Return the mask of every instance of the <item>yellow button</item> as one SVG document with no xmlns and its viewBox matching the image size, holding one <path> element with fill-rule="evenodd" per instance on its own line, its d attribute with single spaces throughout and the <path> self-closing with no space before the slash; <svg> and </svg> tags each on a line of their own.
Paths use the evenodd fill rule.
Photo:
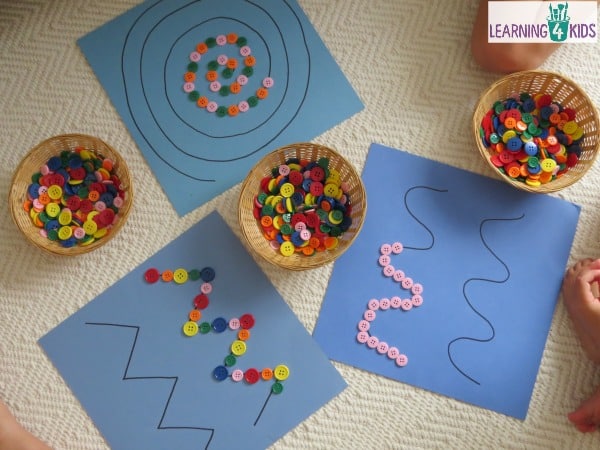
<svg viewBox="0 0 600 450">
<path fill-rule="evenodd" d="M 274 376 L 278 381 L 282 381 L 286 380 L 289 376 L 290 372 L 289 368 L 285 365 L 277 365 L 273 371 L 274 375 Z"/>
<path fill-rule="evenodd" d="M 189 337 L 196 335 L 198 332 L 198 326 L 196 322 L 192 321 L 187 321 L 183 326 L 183 333 L 187 336 L 191 336 Z"/>
<path fill-rule="evenodd" d="M 69 208 L 64 208 L 60 213 L 58 218 L 59 224 L 63 225 L 68 225 L 71 223 L 72 219 L 72 214 Z"/>
<path fill-rule="evenodd" d="M 280 249 L 279 248 L 280 252 L 283 256 L 290 256 L 294 254 L 295 248 L 291 241 L 286 241 L 281 244 Z"/>
<path fill-rule="evenodd" d="M 57 217 L 60 213 L 61 209 L 59 205 L 55 203 L 48 203 L 45 208 L 46 212 L 46 213 L 49 217 L 53 218 Z"/>
<path fill-rule="evenodd" d="M 557 165 L 555 160 L 550 158 L 547 158 L 542 160 L 540 164 L 542 171 L 547 172 L 551 172 L 555 169 Z"/>
<path fill-rule="evenodd" d="M 69 239 L 72 235 L 73 234 L 72 229 L 68 226 L 63 226 L 59 228 L 58 232 L 58 236 L 60 240 L 65 240 Z"/>
<path fill-rule="evenodd" d="M 188 273 L 185 269 L 181 268 L 174 270 L 173 277 L 173 281 L 178 284 L 182 284 L 186 282 L 188 279 Z"/>
<path fill-rule="evenodd" d="M 324 190 L 324 194 L 330 197 L 337 197 L 339 190 L 338 186 L 332 183 L 329 183 L 325 185 Z"/>
<path fill-rule="evenodd" d="M 280 193 L 282 196 L 287 198 L 290 197 L 294 194 L 295 190 L 295 189 L 294 185 L 288 182 L 281 185 L 280 189 Z"/>
<path fill-rule="evenodd" d="M 243 355 L 246 351 L 246 346 L 245 342 L 240 340 L 235 340 L 231 345 L 231 351 L 235 356 L 239 356 Z"/>
<path fill-rule="evenodd" d="M 56 200 L 60 199 L 62 196 L 63 191 L 61 187 L 57 185 L 51 185 L 48 189 L 48 195 L 49 195 L 51 199 Z"/>
<path fill-rule="evenodd" d="M 97 223 L 92 220 L 86 220 L 83 224 L 83 228 L 87 235 L 93 235 L 96 233 L 97 229 Z"/>
</svg>

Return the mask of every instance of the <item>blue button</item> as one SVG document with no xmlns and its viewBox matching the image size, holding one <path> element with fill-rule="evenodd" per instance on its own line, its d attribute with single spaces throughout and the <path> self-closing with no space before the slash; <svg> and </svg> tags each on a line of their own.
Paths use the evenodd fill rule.
<svg viewBox="0 0 600 450">
<path fill-rule="evenodd" d="M 508 150 L 515 152 L 519 151 L 520 150 L 522 146 L 522 142 L 520 138 L 518 137 L 514 137 L 510 139 L 509 139 L 506 145 Z"/>
<path fill-rule="evenodd" d="M 228 369 L 224 366 L 221 365 L 216 367 L 213 371 L 213 377 L 218 381 L 222 381 L 226 379 L 229 376 Z"/>
<path fill-rule="evenodd" d="M 214 269 L 210 267 L 205 267 L 207 268 L 203 268 L 200 275 L 201 279 L 205 282 L 211 282 L 215 277 L 215 273 Z"/>
<path fill-rule="evenodd" d="M 534 156 L 538 153 L 538 149 L 537 145 L 533 142 L 526 142 L 525 145 L 524 149 L 526 153 L 530 156 Z"/>
<path fill-rule="evenodd" d="M 39 190 L 40 186 L 38 183 L 32 183 L 34 184 L 30 184 L 28 188 L 28 193 L 31 198 L 38 198 L 39 194 Z"/>
<path fill-rule="evenodd" d="M 217 333 L 220 333 L 224 331 L 227 327 L 228 323 L 224 318 L 220 317 L 215 319 L 214 319 L 211 325 L 213 330 Z"/>
<path fill-rule="evenodd" d="M 53 156 L 47 161 L 47 165 L 50 170 L 54 172 L 55 171 L 59 169 L 62 165 L 62 163 L 61 159 L 57 156 Z"/>
</svg>

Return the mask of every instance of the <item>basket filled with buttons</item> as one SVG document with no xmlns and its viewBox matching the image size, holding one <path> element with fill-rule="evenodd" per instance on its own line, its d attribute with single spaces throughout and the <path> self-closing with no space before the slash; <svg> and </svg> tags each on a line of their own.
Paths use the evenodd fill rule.
<svg viewBox="0 0 600 450">
<path fill-rule="evenodd" d="M 131 209 L 133 198 L 133 188 L 129 171 L 125 162 L 118 152 L 109 145 L 96 137 L 80 134 L 67 134 L 48 138 L 31 149 L 18 166 L 12 180 L 9 196 L 10 211 L 15 224 L 32 244 L 50 253 L 60 255 L 77 255 L 89 252 L 103 245 L 115 236 L 124 224 Z"/>
<path fill-rule="evenodd" d="M 295 143 L 278 149 L 267 155 L 254 166 L 242 184 L 238 208 L 238 218 L 244 240 L 251 251 L 274 265 L 293 270 L 304 270 L 320 267 L 333 261 L 348 249 L 362 228 L 367 206 L 366 194 L 361 177 L 354 168 L 342 155 L 330 148 L 315 143 Z"/>
<path fill-rule="evenodd" d="M 494 83 L 480 96 L 474 112 L 472 126 L 479 152 L 496 174 L 504 181 L 521 190 L 537 193 L 555 192 L 571 185 L 580 179 L 593 164 L 600 146 L 600 123 L 597 109 L 587 95 L 575 82 L 560 74 L 545 71 L 531 70 L 507 75 Z"/>
</svg>

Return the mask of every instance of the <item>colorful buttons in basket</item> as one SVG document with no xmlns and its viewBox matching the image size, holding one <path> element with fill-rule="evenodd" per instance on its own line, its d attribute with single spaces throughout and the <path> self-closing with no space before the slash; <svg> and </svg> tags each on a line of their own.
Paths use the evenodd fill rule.
<svg viewBox="0 0 600 450">
<path fill-rule="evenodd" d="M 39 228 L 41 235 L 57 242 L 64 247 L 72 247 L 76 245 L 87 245 L 107 235 L 119 219 L 118 213 L 124 204 L 126 194 L 121 186 L 121 182 L 116 174 L 113 161 L 83 148 L 77 148 L 73 150 L 64 150 L 57 156 L 50 157 L 31 178 L 31 182 L 28 186 L 24 208 L 29 214 L 33 224 Z M 54 226 L 54 218 L 60 227 Z"/>
<path fill-rule="evenodd" d="M 526 92 L 497 102 L 487 112 L 481 122 L 480 133 L 483 144 L 492 151 L 490 158 L 491 163 L 510 178 L 534 187 L 547 183 L 565 174 L 568 170 L 576 165 L 581 154 L 581 143 L 584 137 L 583 129 L 576 123 L 576 111 L 571 108 L 565 108 L 560 103 L 553 100 L 552 96 L 545 94 L 530 95 Z"/>
<path fill-rule="evenodd" d="M 344 182 L 336 169 L 329 167 L 329 161 L 326 157 L 315 161 L 309 161 L 292 158 L 271 170 L 271 176 L 266 176 L 261 180 L 259 194 L 255 197 L 253 213 L 270 245 L 284 256 L 299 254 L 310 256 L 318 252 L 335 249 L 338 245 L 340 236 L 349 229 L 352 223 L 351 215 L 352 211 L 348 184 Z"/>
</svg>

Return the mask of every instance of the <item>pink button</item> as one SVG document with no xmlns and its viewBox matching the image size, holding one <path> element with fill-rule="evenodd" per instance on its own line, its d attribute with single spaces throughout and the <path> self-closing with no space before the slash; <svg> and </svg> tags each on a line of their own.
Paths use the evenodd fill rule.
<svg viewBox="0 0 600 450">
<path fill-rule="evenodd" d="M 38 189 L 38 194 L 40 195 L 44 194 L 48 192 L 48 187 L 46 186 L 40 186 Z"/>
<path fill-rule="evenodd" d="M 238 107 L 241 113 L 246 112 L 248 111 L 250 107 L 248 102 L 244 100 L 238 103 Z"/>
<path fill-rule="evenodd" d="M 225 55 L 219 55 L 217 58 L 217 63 L 222 66 L 226 65 L 228 60 L 228 57 Z"/>
<path fill-rule="evenodd" d="M 383 267 L 384 267 L 390 264 L 391 260 L 389 256 L 387 255 L 381 255 L 378 260 L 380 265 Z"/>
<path fill-rule="evenodd" d="M 379 339 L 375 336 L 370 336 L 367 341 L 367 346 L 370 348 L 375 348 L 377 347 L 379 343 Z"/>
<path fill-rule="evenodd" d="M 358 324 L 358 327 L 359 331 L 368 331 L 370 328 L 370 322 L 365 320 L 361 320 Z"/>
<path fill-rule="evenodd" d="M 371 299 L 370 301 L 369 299 L 368 306 L 369 310 L 375 311 L 379 309 L 379 300 L 375 299 Z"/>
<path fill-rule="evenodd" d="M 419 295 L 423 293 L 423 287 L 421 284 L 417 283 L 414 283 L 411 289 L 412 294 Z"/>
<path fill-rule="evenodd" d="M 393 279 L 397 282 L 402 282 L 405 277 L 405 275 L 403 271 L 401 270 L 397 270 L 394 272 Z"/>
<path fill-rule="evenodd" d="M 244 375 L 243 371 L 239 369 L 235 369 L 232 373 L 231 376 L 232 380 L 236 382 L 243 380 L 244 376 Z"/>
<path fill-rule="evenodd" d="M 241 325 L 240 322 L 238 318 L 231 318 L 229 322 L 229 327 L 231 330 L 235 330 L 239 329 Z"/>
<path fill-rule="evenodd" d="M 376 317 L 376 315 L 375 311 L 371 310 L 366 310 L 363 316 L 365 320 L 369 321 L 369 322 L 373 321 Z"/>
<path fill-rule="evenodd" d="M 301 232 L 302 231 L 307 229 L 307 225 L 303 222 L 297 222 L 295 226 L 294 227 L 295 231 Z"/>
<path fill-rule="evenodd" d="M 408 358 L 406 355 L 402 354 L 400 354 L 396 359 L 396 364 L 401 367 L 403 367 L 407 365 L 408 363 Z"/>
<path fill-rule="evenodd" d="M 413 295 L 411 301 L 413 305 L 413 306 L 417 307 L 422 305 L 423 303 L 423 298 L 419 295 Z"/>
<path fill-rule="evenodd" d="M 403 246 L 400 242 L 396 242 L 391 245 L 392 252 L 395 254 L 398 254 L 402 252 L 403 250 Z"/>
<path fill-rule="evenodd" d="M 390 300 L 388 298 L 384 298 L 379 301 L 379 308 L 382 310 L 387 310 L 390 308 L 391 304 Z"/>
<path fill-rule="evenodd" d="M 44 209 L 46 207 L 40 202 L 41 201 L 37 198 L 33 200 L 33 205 L 34 209 L 40 211 Z"/>
<path fill-rule="evenodd" d="M 263 87 L 267 88 L 267 89 L 271 88 L 274 84 L 274 80 L 270 77 L 265 77 L 262 82 Z"/>
<path fill-rule="evenodd" d="M 411 300 L 406 299 L 402 301 L 401 306 L 402 310 L 407 311 L 411 309 L 412 309 L 413 305 Z"/>
<path fill-rule="evenodd" d="M 209 89 L 213 92 L 217 92 L 219 91 L 221 87 L 221 83 L 218 81 L 214 81 L 209 84 Z"/>
<path fill-rule="evenodd" d="M 300 232 L 300 238 L 305 241 L 308 241 L 311 237 L 312 236 L 311 232 L 307 229 L 302 229 Z M 301 223 L 303 222 L 298 222 Z"/>
<path fill-rule="evenodd" d="M 393 347 L 389 347 L 387 354 L 387 356 L 391 359 L 396 359 L 400 354 L 399 350 L 395 347 L 391 346 Z"/>
<path fill-rule="evenodd" d="M 117 208 L 121 208 L 123 206 L 124 202 L 123 198 L 122 198 L 118 196 L 116 197 L 115 197 L 113 201 L 113 205 Z"/>
<path fill-rule="evenodd" d="M 107 207 L 104 201 L 97 201 L 94 205 L 94 209 L 99 212 L 104 211 Z"/>
<path fill-rule="evenodd" d="M 227 39 L 225 35 L 218 35 L 215 40 L 216 40 L 217 45 L 222 46 L 227 44 Z"/>
<path fill-rule="evenodd" d="M 242 74 L 238 76 L 236 80 L 242 86 L 246 85 L 248 82 L 248 77 Z"/>
<path fill-rule="evenodd" d="M 389 349 L 389 345 L 385 342 L 381 341 L 377 346 L 377 352 L 381 354 L 385 354 L 387 353 Z"/>
<path fill-rule="evenodd" d="M 86 233 L 84 229 L 82 227 L 78 227 L 73 231 L 73 235 L 74 235 L 76 239 L 82 239 L 84 238 Z"/>
<path fill-rule="evenodd" d="M 201 59 L 201 54 L 195 51 L 193 52 L 191 52 L 189 56 L 189 59 L 194 62 L 199 62 Z"/>
<path fill-rule="evenodd" d="M 396 296 L 395 296 L 390 299 L 391 308 L 392 307 L 393 309 L 397 309 L 401 307 L 401 303 L 402 301 L 400 297 Z"/>
<path fill-rule="evenodd" d="M 380 253 L 383 255 L 388 255 L 391 253 L 392 249 L 391 250 L 391 245 L 386 243 L 387 244 L 383 244 L 380 248 Z"/>
<path fill-rule="evenodd" d="M 289 166 L 285 164 L 281 164 L 280 166 L 279 164 L 278 170 L 279 174 L 285 176 L 289 175 L 290 171 L 291 171 Z"/>
<path fill-rule="evenodd" d="M 369 338 L 370 337 L 368 333 L 363 331 L 360 331 L 357 335 L 356 339 L 357 339 L 358 342 L 363 344 L 367 342 Z"/>
<path fill-rule="evenodd" d="M 413 285 L 413 280 L 409 277 L 405 277 L 402 281 L 402 287 L 406 289 L 410 289 Z"/>
<path fill-rule="evenodd" d="M 240 54 L 245 57 L 250 55 L 251 53 L 251 49 L 250 47 L 246 45 L 247 46 L 242 46 L 240 49 Z"/>
<path fill-rule="evenodd" d="M 207 111 L 213 113 L 218 109 L 218 105 L 216 102 L 212 101 L 211 101 L 207 104 L 206 109 Z"/>
<path fill-rule="evenodd" d="M 193 91 L 194 91 L 195 87 L 194 83 L 190 82 L 186 82 L 185 84 L 184 82 L 183 88 L 184 92 L 189 93 Z"/>
<path fill-rule="evenodd" d="M 205 294 L 210 294 L 212 291 L 212 286 L 210 283 L 206 282 L 200 286 L 200 291 Z"/>
<path fill-rule="evenodd" d="M 393 276 L 395 272 L 395 268 L 390 264 L 389 264 L 385 266 L 383 270 L 383 274 L 387 277 L 391 277 Z"/>
</svg>

